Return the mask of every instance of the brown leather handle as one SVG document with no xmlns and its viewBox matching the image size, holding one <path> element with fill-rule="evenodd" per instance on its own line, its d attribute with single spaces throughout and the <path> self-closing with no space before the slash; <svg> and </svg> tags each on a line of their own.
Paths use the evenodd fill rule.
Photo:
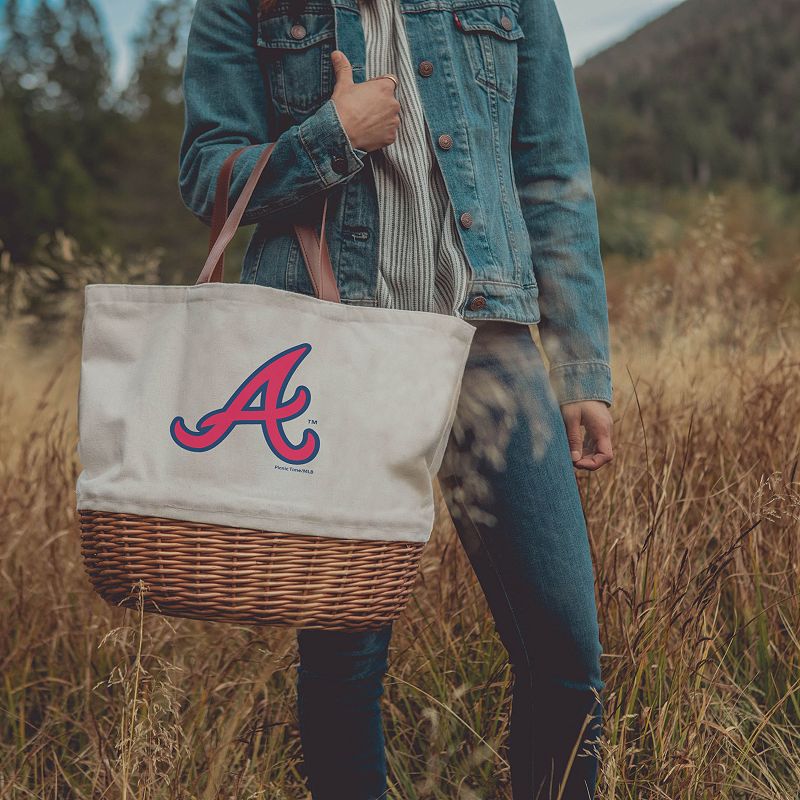
<svg viewBox="0 0 800 800">
<path fill-rule="evenodd" d="M 228 213 L 228 200 L 233 166 L 237 158 L 247 147 L 243 146 L 234 151 L 225 161 L 220 170 L 217 181 L 214 201 L 208 250 L 210 252 L 220 234 Z M 225 254 L 223 250 L 208 282 L 222 282 L 224 274 L 224 264 Z"/>
<path fill-rule="evenodd" d="M 230 154 L 223 164 L 218 175 L 212 219 L 208 257 L 197 283 L 222 281 L 224 272 L 224 251 L 237 229 L 251 196 L 270 157 L 274 142 L 263 150 L 232 212 L 228 216 L 228 201 L 232 171 L 235 161 L 248 147 L 241 147 Z M 332 265 L 325 235 L 327 195 L 323 203 L 319 236 L 313 226 L 296 224 L 294 228 L 315 294 L 318 298 L 340 303 L 340 297 Z"/>
</svg>

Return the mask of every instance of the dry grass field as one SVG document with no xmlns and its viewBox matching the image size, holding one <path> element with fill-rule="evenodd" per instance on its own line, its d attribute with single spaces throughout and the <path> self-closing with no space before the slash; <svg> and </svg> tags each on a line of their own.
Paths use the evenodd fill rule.
<svg viewBox="0 0 800 800">
<path fill-rule="evenodd" d="M 782 290 L 797 274 L 771 266 L 727 229 L 724 209 L 713 201 L 681 246 L 609 281 L 614 346 L 616 459 L 607 469 L 580 478 L 596 567 L 607 689 L 600 800 L 785 800 L 800 796 L 800 318 Z M 61 252 L 23 287 L 4 262 L 6 314 L 21 316 L 12 309 L 48 307 L 58 345 L 35 344 L 35 318 L 7 324 L 0 353 L 0 799 L 297 800 L 305 796 L 294 706 L 294 632 L 173 620 L 108 607 L 91 593 L 80 562 L 74 504 L 78 327 L 69 298 L 54 304 L 24 300 L 58 281 L 58 259 L 97 275 L 98 266 Z M 393 800 L 508 800 L 510 794 L 504 750 L 509 710 L 509 668 L 472 573 L 443 508 L 411 604 L 396 628 L 384 703 Z"/>
</svg>

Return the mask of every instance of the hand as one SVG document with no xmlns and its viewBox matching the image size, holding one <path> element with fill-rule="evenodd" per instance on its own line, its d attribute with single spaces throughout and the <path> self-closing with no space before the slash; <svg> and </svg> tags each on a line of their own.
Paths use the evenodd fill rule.
<svg viewBox="0 0 800 800">
<path fill-rule="evenodd" d="M 399 111 L 401 107 L 394 94 L 395 84 L 390 78 L 373 78 L 355 85 L 352 78 L 352 67 L 344 52 L 335 49 L 331 54 L 331 61 L 335 76 L 335 82 L 332 97 L 336 110 L 352 146 L 369 152 L 385 146 L 395 141 L 400 122 Z"/>
<path fill-rule="evenodd" d="M 595 400 L 588 400 L 561 405 L 562 416 L 565 424 L 573 467 L 593 471 L 613 460 L 611 435 L 613 423 L 609 409 L 605 403 Z M 585 437 L 582 433 L 581 428 L 585 429 Z"/>
</svg>

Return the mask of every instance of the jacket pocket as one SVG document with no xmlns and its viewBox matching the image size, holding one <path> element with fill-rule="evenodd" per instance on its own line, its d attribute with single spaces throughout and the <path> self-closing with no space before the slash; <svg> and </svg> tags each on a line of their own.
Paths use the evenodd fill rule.
<svg viewBox="0 0 800 800">
<path fill-rule="evenodd" d="M 277 111 L 300 121 L 318 108 L 330 96 L 333 86 L 333 72 L 329 57 L 334 47 L 334 17 L 332 13 L 307 13 L 292 17 L 282 15 L 260 18 L 258 25 L 257 44 L 263 55 L 271 93 Z"/>
<path fill-rule="evenodd" d="M 455 2 L 453 12 L 456 26 L 463 35 L 468 58 L 474 73 L 476 81 L 489 91 L 496 92 L 507 100 L 512 100 L 516 89 L 517 69 L 517 42 L 525 36 L 518 21 L 516 13 L 510 5 L 493 3 L 477 7 L 472 5 L 461 7 Z"/>
</svg>

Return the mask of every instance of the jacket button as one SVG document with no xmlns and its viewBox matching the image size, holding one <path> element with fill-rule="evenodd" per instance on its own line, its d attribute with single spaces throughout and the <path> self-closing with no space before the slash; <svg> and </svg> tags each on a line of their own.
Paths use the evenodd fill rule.
<svg viewBox="0 0 800 800">
<path fill-rule="evenodd" d="M 500 23 L 504 30 L 509 31 L 512 29 L 513 25 L 512 21 L 506 16 L 502 16 Z"/>
<path fill-rule="evenodd" d="M 474 297 L 470 303 L 470 309 L 474 311 L 478 311 L 486 307 L 487 301 L 485 297 L 481 295 L 477 295 L 479 296 Z"/>
<path fill-rule="evenodd" d="M 470 212 L 463 212 L 459 218 L 460 223 L 464 229 L 468 229 L 472 226 L 473 222 L 473 218 Z"/>
<path fill-rule="evenodd" d="M 448 134 L 441 134 L 438 138 L 438 143 L 440 148 L 444 150 L 448 150 L 452 147 L 453 143 L 453 138 Z"/>
<path fill-rule="evenodd" d="M 419 63 L 418 70 L 420 74 L 424 77 L 429 77 L 433 72 L 434 67 L 432 61 L 424 60 Z"/>
<path fill-rule="evenodd" d="M 290 34 L 294 39 L 298 40 L 302 39 L 306 36 L 307 32 L 306 28 L 300 24 L 294 24 L 290 30 Z"/>
<path fill-rule="evenodd" d="M 336 172 L 340 174 L 344 174 L 347 170 L 347 160 L 344 156 L 338 155 L 332 159 L 331 163 L 332 169 Z"/>
</svg>

